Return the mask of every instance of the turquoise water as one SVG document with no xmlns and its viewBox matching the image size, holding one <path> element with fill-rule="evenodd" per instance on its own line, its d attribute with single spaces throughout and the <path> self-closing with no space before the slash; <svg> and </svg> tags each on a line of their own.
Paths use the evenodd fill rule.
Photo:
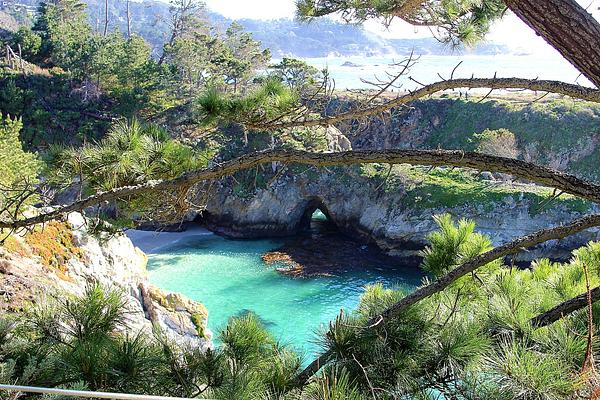
<svg viewBox="0 0 600 400">
<path fill-rule="evenodd" d="M 209 327 L 216 335 L 225 326 L 229 317 L 242 314 L 250 311 L 256 313 L 280 342 L 290 345 L 307 356 L 313 355 L 319 350 L 315 340 L 315 332 L 335 317 L 341 309 L 351 310 L 356 307 L 364 286 L 371 283 L 381 282 L 388 286 L 400 286 L 410 290 L 421 282 L 422 274 L 415 268 L 390 269 L 385 267 L 351 272 L 336 277 L 292 278 L 280 275 L 271 267 L 265 265 L 260 258 L 263 253 L 279 246 L 281 242 L 268 240 L 236 241 L 209 234 L 187 238 L 150 256 L 148 266 L 151 283 L 167 290 L 180 292 L 189 297 L 206 305 L 209 311 Z"/>
</svg>

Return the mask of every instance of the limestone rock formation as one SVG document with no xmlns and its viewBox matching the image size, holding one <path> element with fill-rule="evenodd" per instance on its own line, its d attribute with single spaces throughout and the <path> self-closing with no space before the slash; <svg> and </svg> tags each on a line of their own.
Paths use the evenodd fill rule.
<svg viewBox="0 0 600 400">
<path fill-rule="evenodd" d="M 350 141 L 340 130 L 333 126 L 328 126 L 325 132 L 325 134 L 328 144 L 328 151 L 333 152 L 343 151 L 347 151 L 352 150 L 352 146 Z"/>
<path fill-rule="evenodd" d="M 43 250 L 35 247 L 43 244 L 29 240 L 25 237 L 11 238 L 10 242 L 0 247 L 0 310 L 18 312 L 47 295 L 80 295 L 84 292 L 86 285 L 98 283 L 106 287 L 117 287 L 125 294 L 128 311 L 128 327 L 133 331 L 145 330 L 150 333 L 154 325 L 158 326 L 167 337 L 181 344 L 196 346 L 204 349 L 212 346 L 212 334 L 207 328 L 208 312 L 203 305 L 176 293 L 169 293 L 149 284 L 146 270 L 147 256 L 123 234 L 104 235 L 100 237 L 89 232 L 85 219 L 79 213 L 71 213 L 66 224 L 61 223 L 65 230 L 62 234 L 60 246 L 67 246 L 59 264 L 56 259 L 45 260 Z M 61 253 L 62 248 L 52 248 L 55 253 Z M 49 245 L 58 238 L 48 237 Z M 40 237 L 45 231 L 40 230 Z"/>
<path fill-rule="evenodd" d="M 253 196 L 243 198 L 236 196 L 228 185 L 222 184 L 209 199 L 202 221 L 212 230 L 223 235 L 236 238 L 250 238 L 295 235 L 307 225 L 313 212 L 318 208 L 344 233 L 365 243 L 374 243 L 388 254 L 413 262 L 418 251 L 426 245 L 426 236 L 437 228 L 432 216 L 448 212 L 457 218 L 473 219 L 479 231 L 489 235 L 495 245 L 503 244 L 519 236 L 529 234 L 542 229 L 563 224 L 582 216 L 583 212 L 558 201 L 534 212 L 538 203 L 527 196 L 512 194 L 488 204 L 472 198 L 457 206 L 431 206 L 415 204 L 415 199 L 407 195 L 407 190 L 401 186 L 391 191 L 376 190 L 377 183 L 367 177 L 344 180 L 324 170 L 316 176 L 307 177 L 286 175 L 268 189 L 259 189 Z M 526 262 L 542 256 L 561 259 L 569 258 L 571 250 L 581 246 L 591 240 L 600 240 L 600 230 L 595 229 L 558 241 L 551 241 L 540 247 L 519 254 L 514 260 Z M 421 199 L 422 203 L 427 204 L 427 199 Z"/>
<path fill-rule="evenodd" d="M 178 293 L 169 293 L 155 286 L 149 285 L 142 283 L 140 287 L 141 299 L 146 309 L 146 314 L 148 319 L 159 326 L 170 338 L 182 344 L 196 346 L 205 349 L 212 346 L 212 335 L 211 331 L 207 329 L 208 317 L 208 311 L 204 305 L 193 301 Z"/>
</svg>

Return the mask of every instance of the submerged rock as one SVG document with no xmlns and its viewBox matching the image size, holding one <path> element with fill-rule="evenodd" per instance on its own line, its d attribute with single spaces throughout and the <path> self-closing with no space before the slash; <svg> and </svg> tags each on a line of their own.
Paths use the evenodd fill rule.
<svg viewBox="0 0 600 400">
<path fill-rule="evenodd" d="M 361 245 L 352 239 L 336 233 L 328 233 L 306 236 L 302 236 L 288 240 L 283 246 L 263 254 L 262 259 L 267 265 L 278 265 L 277 271 L 284 275 L 301 278 L 321 276 L 338 276 L 353 270 L 361 270 L 373 268 L 400 269 L 407 267 L 414 267 L 417 263 L 417 259 L 410 261 L 405 259 L 401 260 L 387 255 L 375 246 Z"/>
</svg>

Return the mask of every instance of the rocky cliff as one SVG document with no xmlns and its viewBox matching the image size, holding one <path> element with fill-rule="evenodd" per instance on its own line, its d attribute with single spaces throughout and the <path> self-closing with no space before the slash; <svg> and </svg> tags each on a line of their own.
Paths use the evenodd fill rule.
<svg viewBox="0 0 600 400">
<path fill-rule="evenodd" d="M 443 213 L 474 220 L 479 230 L 491 236 L 495 244 L 505 243 L 515 237 L 564 223 L 598 209 L 582 201 L 564 196 L 550 202 L 551 190 L 485 171 L 463 171 L 441 168 L 434 169 L 400 166 L 388 171 L 388 166 L 372 165 L 363 167 L 322 169 L 288 166 L 278 176 L 266 179 L 266 184 L 257 187 L 256 180 L 244 183 L 242 175 L 221 181 L 208 197 L 208 204 L 200 219 L 212 230 L 225 235 L 239 238 L 292 235 L 305 227 L 313 211 L 318 207 L 345 233 L 361 241 L 374 243 L 390 254 L 410 258 L 426 243 L 426 235 L 436 228 L 432 216 Z M 455 97 L 432 98 L 415 102 L 402 108 L 394 109 L 368 121 L 348 121 L 327 129 L 328 150 L 407 148 L 442 148 L 489 152 L 522 159 L 566 171 L 591 179 L 600 179 L 597 167 L 600 157 L 600 107 L 589 103 L 568 101 L 559 97 L 551 97 L 541 102 L 532 102 L 533 98 L 522 95 L 513 97 L 499 96 L 479 103 Z M 526 261 L 543 255 L 558 258 L 568 258 L 572 249 L 600 237 L 597 229 L 560 241 L 550 242 L 539 248 L 520 254 L 516 259 Z M 342 97 L 330 103 L 326 114 L 356 107 L 354 99 Z M 477 134 L 487 128 L 502 130 L 501 134 Z"/>
<path fill-rule="evenodd" d="M 507 129 L 514 134 L 515 142 L 502 144 L 503 150 L 511 150 L 515 157 L 594 180 L 600 181 L 600 172 L 597 167 L 600 160 L 600 105 L 556 96 L 548 96 L 542 101 L 531 95 L 499 95 L 482 102 L 476 97 L 466 100 L 464 94 L 460 97 L 447 95 L 416 101 L 406 106 L 393 109 L 360 124 L 351 120 L 337 124 L 337 128 L 347 136 L 354 149 L 427 148 L 461 149 L 467 151 L 476 151 L 482 140 L 478 135 L 486 129 Z M 356 107 L 355 100 L 341 96 L 329 104 L 326 114 L 331 114 Z"/>
<path fill-rule="evenodd" d="M 381 183 L 369 177 L 357 175 L 343 176 L 350 171 L 323 171 L 309 176 L 285 175 L 267 189 L 259 189 L 251 196 L 242 198 L 234 194 L 229 186 L 223 183 L 210 199 L 201 220 L 211 229 L 218 233 L 235 238 L 244 238 L 293 235 L 306 227 L 313 212 L 318 208 L 343 232 L 363 242 L 374 243 L 389 254 L 410 259 L 426 244 L 426 235 L 437 228 L 432 217 L 437 214 L 449 213 L 457 217 L 475 220 L 478 230 L 490 235 L 495 245 L 507 242 L 516 237 L 570 221 L 590 211 L 590 206 L 569 201 L 559 201 L 543 207 L 544 195 L 534 194 L 532 185 L 512 183 L 513 191 L 498 192 L 490 197 L 480 197 L 468 192 L 459 195 L 464 197 L 464 201 L 457 203 L 454 198 L 426 199 L 439 194 L 432 188 L 429 192 L 411 188 L 408 183 L 399 185 L 388 191 L 376 188 Z M 572 249 L 582 245 L 588 241 L 600 239 L 600 231 L 594 230 L 560 241 L 550 242 L 541 247 L 522 253 L 517 257 L 517 261 L 526 261 L 543 255 L 556 258 L 568 258 Z"/>
<path fill-rule="evenodd" d="M 9 312 L 18 312 L 47 295 L 57 296 L 82 294 L 87 284 L 98 283 L 106 287 L 119 287 L 126 297 L 129 317 L 128 325 L 133 331 L 146 330 L 150 332 L 156 325 L 169 337 L 177 342 L 205 348 L 212 346 L 212 334 L 207 328 L 208 312 L 203 305 L 192 301 L 177 293 L 169 293 L 149 284 L 146 270 L 147 256 L 134 246 L 129 238 L 121 234 L 97 236 L 90 233 L 86 222 L 80 214 L 69 214 L 68 222 L 52 222 L 46 228 L 36 227 L 33 232 L 22 235 L 13 235 L 0 248 L 0 309 Z"/>
</svg>

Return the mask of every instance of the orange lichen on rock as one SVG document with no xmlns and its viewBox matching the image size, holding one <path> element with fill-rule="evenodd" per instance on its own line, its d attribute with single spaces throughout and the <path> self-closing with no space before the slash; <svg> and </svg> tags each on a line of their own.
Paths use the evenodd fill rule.
<svg viewBox="0 0 600 400">
<path fill-rule="evenodd" d="M 289 265 L 290 267 L 299 265 L 293 261 L 289 254 L 284 252 L 276 251 L 271 251 L 266 253 L 261 256 L 262 260 L 268 265 L 275 263 L 283 263 Z"/>
<path fill-rule="evenodd" d="M 71 229 L 67 223 L 55 221 L 51 221 L 43 227 L 39 227 L 25 236 L 25 241 L 30 247 L 34 254 L 40 256 L 43 265 L 49 268 L 53 268 L 66 273 L 68 261 L 73 257 L 80 258 L 84 256 L 80 248 L 73 244 L 73 234 Z"/>
<path fill-rule="evenodd" d="M 31 255 L 29 250 L 23 243 L 20 239 L 12 235 L 5 239 L 2 245 L 9 253 L 18 255 L 22 257 L 26 257 Z"/>
</svg>

